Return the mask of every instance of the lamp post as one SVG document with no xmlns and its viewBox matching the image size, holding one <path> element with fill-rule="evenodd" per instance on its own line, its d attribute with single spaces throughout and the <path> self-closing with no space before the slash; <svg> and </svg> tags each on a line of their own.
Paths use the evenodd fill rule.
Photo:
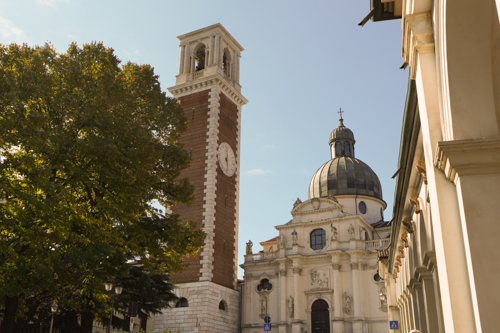
<svg viewBox="0 0 500 333">
<path fill-rule="evenodd" d="M 110 333 L 111 329 L 113 312 L 114 298 L 113 294 L 111 297 L 111 307 L 110 312 L 109 325 L 107 331 L 109 333 Z M 119 286 L 116 286 L 114 289 L 114 293 L 118 295 L 120 295 L 122 292 L 123 291 L 123 287 Z M 113 290 L 113 283 L 106 283 L 105 286 L 105 290 L 109 292 L 112 290 Z"/>
<path fill-rule="evenodd" d="M 52 333 L 53 327 L 54 316 L 57 311 L 58 307 L 57 303 L 54 301 L 51 306 L 51 322 L 50 326 L 49 333 Z"/>
</svg>

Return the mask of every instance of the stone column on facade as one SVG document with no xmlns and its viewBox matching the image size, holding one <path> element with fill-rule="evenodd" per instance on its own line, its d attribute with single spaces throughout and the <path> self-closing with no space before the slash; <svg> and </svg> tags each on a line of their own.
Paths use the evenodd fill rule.
<svg viewBox="0 0 500 333">
<path fill-rule="evenodd" d="M 341 274 L 340 270 L 341 266 L 340 263 L 334 262 L 333 264 L 332 262 L 333 272 L 333 319 L 332 317 L 333 324 L 332 326 L 333 332 L 344 332 L 344 324 L 342 315 L 343 311 L 342 300 L 342 290 L 341 285 L 342 287 Z"/>
<path fill-rule="evenodd" d="M 410 323 L 407 309 L 406 294 L 403 292 L 401 295 L 400 303 L 401 311 L 403 322 L 403 332 L 409 332 L 410 327 Z"/>
<path fill-rule="evenodd" d="M 457 195 L 455 186 L 445 178 L 446 177 L 433 166 L 435 148 L 443 138 L 438 91 L 438 82 L 436 56 L 434 49 L 431 12 L 405 16 L 403 46 L 405 58 L 411 64 L 411 74 L 415 79 L 419 104 L 419 110 L 430 200 L 432 209 L 433 230 L 435 238 L 437 261 L 443 269 L 439 269 L 439 279 L 442 283 L 441 289 L 442 307 L 446 330 L 458 333 L 472 333 L 476 332 L 474 312 L 466 259 L 466 252 L 460 217 Z"/>
<path fill-rule="evenodd" d="M 352 287 L 353 295 L 353 304 L 352 308 L 353 314 L 353 333 L 363 333 L 362 312 L 362 301 L 361 296 L 359 271 L 360 267 L 360 263 L 356 262 L 351 262 Z"/>
<path fill-rule="evenodd" d="M 436 304 L 436 300 L 433 280 L 431 272 L 428 271 L 426 267 L 417 267 L 418 280 L 422 282 L 423 300 L 426 315 L 425 319 L 427 328 L 430 333 L 435 332 L 441 332 L 439 323 L 438 318 L 438 310 Z"/>
<path fill-rule="evenodd" d="M 300 274 L 302 269 L 298 267 L 293 267 L 294 281 L 294 299 L 298 301 L 295 302 L 294 317 L 292 328 L 292 333 L 301 333 L 303 314 L 302 305 L 300 301 L 300 295 Z"/>
<path fill-rule="evenodd" d="M 279 306 L 279 317 L 277 321 L 281 324 L 283 324 L 279 329 L 280 333 L 282 331 L 286 332 L 286 325 L 285 325 L 288 321 L 289 316 L 287 312 L 288 306 L 288 300 L 289 296 L 287 295 L 286 280 L 286 262 L 280 262 L 278 276 L 279 274 L 279 284 L 280 290 L 278 306 Z"/>
<path fill-rule="evenodd" d="M 184 63 L 185 57 L 186 45 L 184 44 L 182 45 L 181 46 L 180 56 L 179 67 L 179 74 L 183 74 L 184 70 Z"/>
<path fill-rule="evenodd" d="M 204 65 L 205 67 L 203 68 L 207 68 L 209 65 L 209 59 L 211 52 L 212 52 L 210 47 L 208 45 L 205 50 L 205 60 Z"/>
<path fill-rule="evenodd" d="M 195 55 L 196 54 L 192 53 L 190 59 L 190 73 L 194 73 L 195 71 Z"/>
<path fill-rule="evenodd" d="M 211 51 L 209 55 L 209 66 L 213 65 L 214 61 L 215 45 L 215 35 L 211 35 L 213 36 L 210 36 L 210 51 Z"/>
<path fill-rule="evenodd" d="M 426 333 L 429 331 L 427 330 L 426 317 L 424 299 L 422 285 L 422 283 L 415 279 L 412 279 L 412 283 L 413 291 L 412 289 L 413 306 L 415 314 L 414 313 L 415 321 L 416 328 L 422 333 Z"/>
<path fill-rule="evenodd" d="M 184 44 L 184 49 L 185 49 L 184 53 L 183 68 L 183 73 L 189 73 L 190 59 L 190 54 L 189 56 L 190 50 L 190 48 L 188 44 Z"/>
<path fill-rule="evenodd" d="M 219 35 L 216 34 L 215 37 L 215 41 L 214 58 L 214 64 L 221 66 L 220 65 L 219 59 L 220 47 L 220 39 Z"/>
<path fill-rule="evenodd" d="M 236 58 L 237 60 L 237 64 L 236 79 L 237 83 L 239 83 L 240 77 L 240 61 L 241 55 L 239 54 L 238 53 Z"/>
<path fill-rule="evenodd" d="M 410 325 L 410 331 L 414 329 L 418 329 L 416 323 L 418 315 L 418 312 L 416 313 L 418 310 L 415 305 L 415 302 L 414 291 L 412 288 L 408 288 L 406 292 L 407 294 L 407 308 L 409 317 Z"/>
</svg>

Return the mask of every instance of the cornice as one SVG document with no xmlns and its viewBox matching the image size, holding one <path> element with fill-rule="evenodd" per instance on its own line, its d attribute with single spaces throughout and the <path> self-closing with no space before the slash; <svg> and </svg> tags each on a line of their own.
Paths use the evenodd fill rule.
<svg viewBox="0 0 500 333">
<path fill-rule="evenodd" d="M 310 290 L 304 291 L 304 294 L 319 294 L 317 295 L 333 293 L 335 291 L 332 289 L 312 289 Z"/>
<path fill-rule="evenodd" d="M 226 35 L 226 36 L 234 45 L 238 47 L 240 52 L 244 50 L 244 49 L 234 38 L 220 23 L 216 23 L 207 27 L 196 30 L 176 37 L 181 41 L 184 39 L 200 34 L 208 32 L 215 30 L 219 30 Z"/>
<path fill-rule="evenodd" d="M 332 211 L 342 209 L 342 206 L 335 200 L 327 198 L 313 198 L 308 200 L 307 200 L 298 204 L 294 206 L 291 212 L 292 216 L 299 215 L 309 214 L 312 213 L 321 212 Z M 333 204 L 333 206 L 331 207 L 320 209 L 315 209 L 303 212 L 298 211 L 308 205 L 312 204 L 312 201 L 319 201 L 319 203 L 324 202 L 325 202 L 329 204 Z"/>
<path fill-rule="evenodd" d="M 216 86 L 239 105 L 241 106 L 246 104 L 249 101 L 241 95 L 235 88 L 228 84 L 222 76 L 218 74 L 214 74 L 209 76 L 178 85 L 168 88 L 169 92 L 176 98 L 178 98 L 190 94 L 208 89 L 214 86 Z"/>
<path fill-rule="evenodd" d="M 374 228 L 360 216 L 358 215 L 346 215 L 348 216 L 338 217 L 334 217 L 317 221 L 299 222 L 275 226 L 276 230 L 287 229 L 293 229 L 299 227 L 308 226 L 312 226 L 324 224 L 330 224 L 333 222 L 356 220 L 356 219 L 364 221 L 372 230 Z"/>
<path fill-rule="evenodd" d="M 432 15 L 430 11 L 429 12 L 417 13 L 418 14 L 405 15 L 403 19 L 403 43 L 402 55 L 405 60 L 410 66 L 410 78 L 414 79 L 415 77 L 418 53 L 423 53 L 434 52 L 434 39 L 432 25 Z"/>
<path fill-rule="evenodd" d="M 438 142 L 435 155 L 434 164 L 438 169 L 444 172 L 446 179 L 456 183 L 459 177 L 465 175 L 490 174 L 500 173 L 500 137 L 488 138 L 462 140 L 444 141 Z"/>
</svg>

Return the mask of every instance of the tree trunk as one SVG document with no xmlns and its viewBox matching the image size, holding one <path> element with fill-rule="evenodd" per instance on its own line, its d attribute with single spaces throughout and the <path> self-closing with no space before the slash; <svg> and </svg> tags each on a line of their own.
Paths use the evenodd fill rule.
<svg viewBox="0 0 500 333">
<path fill-rule="evenodd" d="M 85 312 L 81 313 L 81 333 L 92 333 L 93 323 L 94 319 L 94 315 L 90 312 Z"/>
<path fill-rule="evenodd" d="M 78 316 L 76 311 L 69 311 L 67 312 L 66 312 L 62 321 L 63 323 L 61 333 L 78 333 L 81 331 L 80 327 L 78 323 Z M 58 322 L 56 319 L 56 323 Z M 61 320 L 58 321 L 61 322 Z"/>
<path fill-rule="evenodd" d="M 5 303 L 4 316 L 3 320 L 1 324 L 1 333 L 16 333 L 16 314 L 19 304 L 19 300 L 18 296 L 5 296 Z"/>
</svg>

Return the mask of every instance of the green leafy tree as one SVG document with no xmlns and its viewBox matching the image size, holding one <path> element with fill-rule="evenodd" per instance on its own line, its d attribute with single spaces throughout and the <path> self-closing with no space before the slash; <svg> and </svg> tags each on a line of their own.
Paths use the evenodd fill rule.
<svg viewBox="0 0 500 333">
<path fill-rule="evenodd" d="M 192 224 L 182 224 L 178 215 L 163 213 L 152 204 L 156 202 L 166 207 L 192 201 L 192 189 L 187 179 L 179 179 L 180 172 L 189 164 L 189 156 L 178 142 L 179 134 L 187 128 L 182 109 L 176 100 L 165 95 L 151 66 L 128 63 L 122 66 L 113 51 L 100 43 L 91 43 L 80 48 L 72 43 L 66 53 L 59 54 L 49 45 L 30 47 L 26 45 L 0 45 L 0 295 L 5 309 L 2 333 L 14 332 L 28 312 L 28 301 L 35 295 L 49 296 L 60 304 L 60 308 L 77 313 L 81 318 L 81 332 L 90 332 L 92 320 L 107 315 L 107 297 L 102 285 L 113 277 L 126 277 L 130 268 L 128 261 L 139 260 L 153 273 L 176 272 L 182 269 L 183 256 L 195 253 L 202 244 L 204 234 Z"/>
<path fill-rule="evenodd" d="M 146 320 L 155 314 L 161 313 L 161 310 L 170 307 L 170 302 L 178 300 L 178 297 L 173 293 L 174 285 L 169 282 L 170 276 L 165 273 L 151 273 L 143 266 L 134 266 L 129 272 L 129 277 L 115 279 L 115 283 L 123 287 L 123 293 L 118 297 L 118 301 L 114 304 L 121 316 L 113 318 L 113 323 L 124 328 L 129 328 L 129 323 L 126 319 L 128 312 L 130 302 L 137 302 L 137 315 L 142 320 Z"/>
</svg>

